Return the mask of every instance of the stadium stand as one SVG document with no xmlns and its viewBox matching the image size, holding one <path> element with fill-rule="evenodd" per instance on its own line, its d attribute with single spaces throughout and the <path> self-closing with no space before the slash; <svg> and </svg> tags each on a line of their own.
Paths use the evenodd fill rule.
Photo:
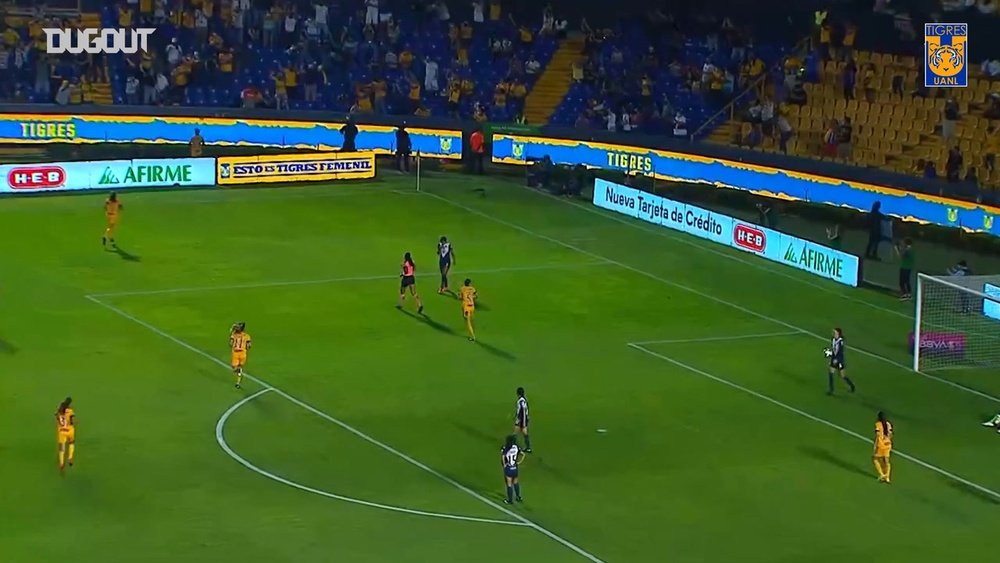
<svg viewBox="0 0 1000 563">
<path fill-rule="evenodd" d="M 690 132 L 701 129 L 718 111 L 764 74 L 765 69 L 782 58 L 791 45 L 756 43 L 748 27 L 734 23 L 733 19 L 701 15 L 685 17 L 654 11 L 642 17 L 626 19 L 614 29 L 591 29 L 585 20 L 581 25 L 585 38 L 585 46 L 579 58 L 572 63 L 571 77 L 573 83 L 552 120 L 554 124 L 579 127 L 673 135 L 686 138 Z M 743 104 L 753 98 L 754 88 L 739 99 Z"/>
<path fill-rule="evenodd" d="M 230 107 L 247 106 L 466 117 L 507 121 L 519 113 L 537 75 L 524 72 L 524 61 L 548 62 L 559 43 L 554 30 L 524 19 L 520 24 L 497 2 L 471 4 L 459 18 L 442 2 L 392 3 L 382 0 L 339 2 L 287 2 L 270 5 L 244 0 L 184 0 L 180 9 L 168 13 L 140 14 L 138 20 L 157 25 L 157 47 L 151 57 L 111 57 L 111 79 L 115 103 L 137 102 Z M 105 7 L 100 18 L 105 26 L 116 26 L 130 20 L 127 6 Z"/>
<path fill-rule="evenodd" d="M 771 90 L 761 102 L 731 110 L 732 118 L 712 130 L 708 141 L 898 172 L 930 179 L 942 179 L 940 190 L 966 199 L 996 202 L 1000 178 L 995 162 L 1000 146 L 1000 82 L 997 73 L 990 77 L 991 62 L 985 54 L 979 57 L 981 64 L 969 62 L 969 86 L 965 88 L 925 88 L 920 40 L 902 15 L 888 13 L 890 32 L 869 25 L 869 37 L 878 33 L 897 40 L 896 31 L 914 36 L 900 46 L 874 41 L 875 47 L 892 48 L 895 52 L 855 48 L 860 28 L 849 19 L 825 14 L 815 32 L 812 52 L 800 65 L 790 64 L 783 69 L 785 85 L 802 86 L 796 97 L 789 87 L 784 93 Z"/>
</svg>

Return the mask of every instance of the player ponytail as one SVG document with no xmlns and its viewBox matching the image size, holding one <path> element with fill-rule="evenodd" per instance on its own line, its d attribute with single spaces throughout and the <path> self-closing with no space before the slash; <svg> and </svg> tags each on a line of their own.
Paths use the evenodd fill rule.
<svg viewBox="0 0 1000 563">
<path fill-rule="evenodd" d="M 879 411 L 877 417 L 877 421 L 881 424 L 883 436 L 888 437 L 889 435 L 889 428 L 887 419 L 883 411 Z"/>
<path fill-rule="evenodd" d="M 65 413 L 66 409 L 71 405 L 72 401 L 72 397 L 67 397 L 59 406 L 58 411 L 59 415 Z"/>
<path fill-rule="evenodd" d="M 404 263 L 408 264 L 413 267 L 415 268 L 415 264 L 411 256 L 411 252 L 406 252 L 404 255 Z"/>
</svg>

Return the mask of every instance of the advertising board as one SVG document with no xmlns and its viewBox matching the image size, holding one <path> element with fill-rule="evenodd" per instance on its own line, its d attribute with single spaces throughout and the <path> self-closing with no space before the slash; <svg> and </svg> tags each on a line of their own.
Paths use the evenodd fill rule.
<svg viewBox="0 0 1000 563">
<path fill-rule="evenodd" d="M 215 182 L 215 166 L 213 158 L 184 158 L 180 159 L 145 159 L 0 165 L 0 193 L 14 193 L 23 194 L 40 192 L 100 189 L 115 190 L 145 187 L 213 186 Z"/>
<path fill-rule="evenodd" d="M 711 241 L 853 287 L 858 286 L 860 275 L 860 260 L 856 256 L 784 233 L 763 227 L 725 215 L 651 194 L 626 186 L 598 179 L 595 184 L 593 202 L 596 206 Z"/>
<path fill-rule="evenodd" d="M 373 153 L 347 153 L 333 152 L 328 153 L 256 156 L 252 157 L 221 157 L 217 159 L 217 181 L 219 185 L 238 185 L 262 183 L 321 181 L 372 178 L 375 176 L 375 157 Z"/>
<path fill-rule="evenodd" d="M 493 162 L 526 165 L 548 156 L 555 164 L 572 165 L 640 174 L 670 181 L 705 184 L 750 192 L 765 197 L 850 208 L 864 212 L 868 212 L 876 201 L 880 202 L 882 212 L 904 221 L 931 224 L 1000 236 L 1000 209 L 986 205 L 905 191 L 893 188 L 692 154 L 594 142 L 521 135 L 497 134 L 493 136 Z"/>
<path fill-rule="evenodd" d="M 295 121 L 279 119 L 247 119 L 198 117 L 37 114 L 2 114 L 0 118 L 0 143 L 33 144 L 65 143 L 80 144 L 105 143 L 187 144 L 197 127 L 208 145 L 282 147 L 328 151 L 339 150 L 343 145 L 342 122 Z M 461 159 L 463 148 L 462 131 L 454 130 L 408 127 L 413 152 L 428 157 L 447 159 Z M 395 151 L 395 128 L 390 126 L 358 124 L 359 132 L 355 142 L 357 150 L 389 155 Z"/>
</svg>

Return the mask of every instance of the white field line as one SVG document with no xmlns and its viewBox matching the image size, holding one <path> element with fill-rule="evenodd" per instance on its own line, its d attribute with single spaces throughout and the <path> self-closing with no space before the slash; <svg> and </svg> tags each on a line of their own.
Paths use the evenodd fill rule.
<svg viewBox="0 0 1000 563">
<path fill-rule="evenodd" d="M 743 392 L 758 399 L 765 401 L 800 416 L 813 421 L 870 444 L 874 443 L 871 439 L 823 418 L 816 416 L 747 387 L 644 347 L 636 343 L 628 343 L 630 347 L 706 378 Z M 1000 493 L 991 489 L 968 480 L 940 467 L 898 450 L 893 449 L 894 455 L 905 459 L 963 485 L 990 496 L 996 500 L 1000 501 Z"/>
<path fill-rule="evenodd" d="M 827 342 L 827 337 L 787 322 L 753 310 L 733 302 L 668 279 L 630 265 L 587 250 L 567 242 L 532 230 L 515 223 L 499 218 L 436 194 L 428 192 L 420 192 L 470 213 L 509 227 L 525 234 L 577 252 L 598 260 L 602 260 L 648 278 L 732 308 L 758 318 L 768 321 Z M 940 377 L 918 371 L 917 374 L 951 387 L 996 403 L 1000 403 L 1000 398 Z M 911 372 L 913 367 L 858 347 L 850 348 L 861 354 Z"/>
<path fill-rule="evenodd" d="M 637 345 L 676 344 L 687 343 L 702 343 L 713 342 L 734 341 L 752 339 L 759 339 L 788 336 L 796 336 L 804 334 L 799 331 L 785 331 L 783 332 L 777 332 L 726 336 L 706 337 L 683 339 L 654 340 L 637 342 L 631 343 Z"/>
<path fill-rule="evenodd" d="M 251 471 L 280 483 L 306 492 L 333 499 L 369 507 L 419 516 L 473 522 L 503 525 L 521 526 L 528 527 L 523 522 L 508 520 L 501 520 L 432 512 L 418 510 L 372 502 L 336 494 L 304 485 L 269 472 L 253 464 L 234 451 L 225 440 L 224 433 L 225 426 L 229 418 L 240 408 L 261 396 L 274 390 L 269 387 L 265 387 L 255 393 L 244 398 L 229 408 L 219 419 L 216 425 L 216 440 L 220 447 L 233 459 Z"/>
<path fill-rule="evenodd" d="M 604 563 L 601 559 L 562 537 L 519 514 L 493 501 L 477 492 L 393 447 L 287 393 L 263 380 L 246 373 L 246 378 L 266 388 L 305 409 L 353 434 L 357 437 L 413 465 L 455 488 L 555 541 L 593 563 Z M 132 315 L 115 306 L 106 303 L 93 296 L 87 296 L 87 299 L 109 310 L 194 353 L 203 357 L 228 370 L 230 366 L 208 353 L 195 347 Z"/>
<path fill-rule="evenodd" d="M 91 294 L 87 297 L 105 298 L 114 297 L 168 294 L 243 289 L 248 289 L 289 286 L 321 285 L 325 284 L 398 279 L 399 274 L 380 274 L 376 275 L 337 277 L 308 280 L 299 280 L 264 282 L 228 285 L 184 287 L 159 289 L 114 292 Z M 513 272 L 524 272 L 565 269 L 611 265 L 606 259 L 600 261 L 572 264 L 544 264 L 532 266 L 520 266 L 460 271 L 453 275 L 470 275 Z M 417 274 L 418 277 L 436 277 L 438 273 L 427 272 Z"/>
</svg>

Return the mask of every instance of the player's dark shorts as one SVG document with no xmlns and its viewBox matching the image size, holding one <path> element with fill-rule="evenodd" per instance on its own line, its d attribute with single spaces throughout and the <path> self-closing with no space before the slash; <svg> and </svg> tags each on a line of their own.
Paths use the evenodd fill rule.
<svg viewBox="0 0 1000 563">
<path fill-rule="evenodd" d="M 405 290 L 406 288 L 411 287 L 415 285 L 415 276 L 403 276 L 401 279 L 401 290 Z"/>
<path fill-rule="evenodd" d="M 519 418 L 515 420 L 515 426 L 522 432 L 527 430 L 529 422 L 528 418 Z"/>
<path fill-rule="evenodd" d="M 518 469 L 515 465 L 515 467 L 504 467 L 504 475 L 509 478 L 518 478 Z"/>
<path fill-rule="evenodd" d="M 834 369 L 841 370 L 845 369 L 845 365 L 843 361 L 839 359 L 835 358 L 831 358 L 829 364 L 830 367 Z"/>
<path fill-rule="evenodd" d="M 439 267 L 442 271 L 451 266 L 451 259 L 449 258 L 442 258 L 440 259 L 439 260 Z"/>
</svg>

